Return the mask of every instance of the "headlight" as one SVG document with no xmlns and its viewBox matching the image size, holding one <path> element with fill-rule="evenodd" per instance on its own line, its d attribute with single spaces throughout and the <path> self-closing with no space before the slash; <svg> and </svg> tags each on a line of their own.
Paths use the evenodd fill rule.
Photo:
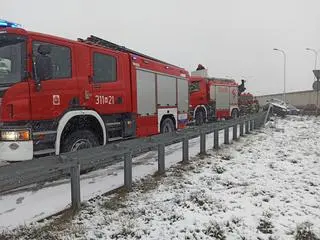
<svg viewBox="0 0 320 240">
<path fill-rule="evenodd" d="M 31 135 L 29 130 L 0 130 L 0 140 L 3 141 L 29 141 Z"/>
</svg>

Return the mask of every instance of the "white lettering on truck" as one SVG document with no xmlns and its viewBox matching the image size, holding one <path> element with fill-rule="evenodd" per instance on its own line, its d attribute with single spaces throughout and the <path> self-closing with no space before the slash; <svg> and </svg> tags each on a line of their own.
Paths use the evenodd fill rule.
<svg viewBox="0 0 320 240">
<path fill-rule="evenodd" d="M 113 96 L 107 96 L 97 95 L 95 96 L 96 100 L 96 104 L 98 105 L 105 104 L 115 104 L 115 97 Z"/>
</svg>

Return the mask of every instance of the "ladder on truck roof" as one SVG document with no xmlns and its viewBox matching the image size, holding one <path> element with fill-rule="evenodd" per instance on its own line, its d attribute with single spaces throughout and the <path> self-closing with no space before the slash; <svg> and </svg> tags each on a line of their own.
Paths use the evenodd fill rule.
<svg viewBox="0 0 320 240">
<path fill-rule="evenodd" d="M 106 48 L 115 50 L 127 53 L 129 53 L 155 61 L 159 62 L 163 64 L 169 65 L 174 67 L 181 68 L 179 67 L 174 65 L 149 56 L 136 51 L 130 49 L 125 47 L 126 46 L 121 46 L 117 44 L 100 38 L 93 35 L 91 35 L 85 40 L 78 38 L 78 41 L 90 44 L 94 44 L 99 45 Z"/>
<path fill-rule="evenodd" d="M 237 82 L 233 79 L 231 79 L 221 78 L 212 77 L 207 79 L 209 80 L 207 81 L 216 81 L 223 82 L 233 83 Z"/>
</svg>

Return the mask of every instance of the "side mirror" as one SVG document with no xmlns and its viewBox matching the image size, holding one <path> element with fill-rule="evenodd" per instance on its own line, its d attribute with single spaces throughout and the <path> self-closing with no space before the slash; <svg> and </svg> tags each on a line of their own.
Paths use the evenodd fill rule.
<svg viewBox="0 0 320 240">
<path fill-rule="evenodd" d="M 51 51 L 51 47 L 48 45 L 40 45 L 38 48 L 38 55 L 36 55 L 35 60 L 33 63 L 34 65 L 35 79 L 37 91 L 40 91 L 41 87 L 41 80 L 47 80 L 52 79 L 52 72 L 53 74 L 52 65 L 52 61 L 50 55 Z"/>
</svg>

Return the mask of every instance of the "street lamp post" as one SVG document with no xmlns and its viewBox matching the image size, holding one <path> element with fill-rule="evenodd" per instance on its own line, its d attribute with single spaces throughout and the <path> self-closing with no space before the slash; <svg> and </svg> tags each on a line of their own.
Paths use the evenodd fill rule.
<svg viewBox="0 0 320 240">
<path fill-rule="evenodd" d="M 283 100 L 285 104 L 286 102 L 286 55 L 285 51 L 284 51 L 280 49 L 274 48 L 273 50 L 282 52 L 282 53 L 284 57 L 284 85 L 283 96 Z"/>
<path fill-rule="evenodd" d="M 316 70 L 317 66 L 318 52 L 317 50 L 310 48 L 306 48 L 307 51 L 312 51 L 315 55 L 315 61 L 314 70 Z M 316 92 L 317 90 L 316 99 L 316 115 L 318 115 L 319 101 L 319 92 L 318 85 L 316 85 L 317 87 Z M 317 81 L 316 75 L 315 77 L 315 81 Z"/>
<path fill-rule="evenodd" d="M 310 48 L 306 48 L 307 51 L 312 51 L 315 55 L 315 61 L 314 70 L 316 70 L 317 66 L 318 52 L 317 50 Z"/>
</svg>

